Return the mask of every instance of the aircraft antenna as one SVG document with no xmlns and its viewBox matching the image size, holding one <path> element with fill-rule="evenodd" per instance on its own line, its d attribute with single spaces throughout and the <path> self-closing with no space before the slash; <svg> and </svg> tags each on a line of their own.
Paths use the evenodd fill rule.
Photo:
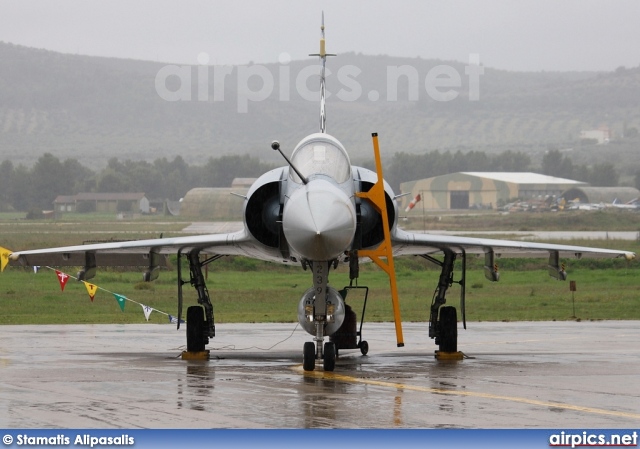
<svg viewBox="0 0 640 449">
<path fill-rule="evenodd" d="M 321 98 L 320 103 L 320 133 L 326 133 L 326 117 L 325 110 L 326 88 L 325 68 L 327 56 L 336 56 L 336 54 L 327 54 L 325 48 L 325 39 L 324 12 L 322 12 L 321 30 L 320 47 L 319 53 L 315 54 L 311 54 L 308 56 L 318 56 L 321 58 L 322 62 L 320 85 Z"/>
</svg>

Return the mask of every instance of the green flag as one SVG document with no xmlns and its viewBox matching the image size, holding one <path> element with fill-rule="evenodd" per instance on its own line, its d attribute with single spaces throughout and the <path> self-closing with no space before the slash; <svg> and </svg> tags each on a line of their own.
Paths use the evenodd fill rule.
<svg viewBox="0 0 640 449">
<path fill-rule="evenodd" d="M 126 298 L 125 296 L 114 293 L 115 299 L 117 300 L 120 307 L 123 312 L 124 312 Z"/>
</svg>

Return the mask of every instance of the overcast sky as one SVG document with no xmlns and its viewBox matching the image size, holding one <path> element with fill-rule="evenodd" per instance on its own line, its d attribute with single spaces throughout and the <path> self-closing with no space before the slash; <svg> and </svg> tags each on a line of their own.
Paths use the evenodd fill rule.
<svg viewBox="0 0 640 449">
<path fill-rule="evenodd" d="M 482 65 L 509 70 L 613 70 L 620 66 L 633 67 L 640 65 L 640 0 L 406 0 L 382 1 L 308 0 L 289 1 L 279 0 L 208 1 L 196 0 L 0 0 L 0 41 L 69 53 L 130 58 L 196 65 L 200 53 L 208 53 L 211 64 L 237 64 L 275 62 L 286 52 L 295 60 L 307 58 L 307 54 L 317 52 L 321 11 L 324 9 L 328 52 L 342 53 L 352 51 L 366 54 L 434 58 L 467 62 L 471 53 L 479 54 Z"/>
</svg>

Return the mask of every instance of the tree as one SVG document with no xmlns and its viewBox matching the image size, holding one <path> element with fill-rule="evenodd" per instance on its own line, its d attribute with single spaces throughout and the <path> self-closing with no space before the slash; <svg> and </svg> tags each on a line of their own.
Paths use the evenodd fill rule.
<svg viewBox="0 0 640 449">
<path fill-rule="evenodd" d="M 30 208 L 48 209 L 52 209 L 54 199 L 59 195 L 68 195 L 72 193 L 74 182 L 73 178 L 59 159 L 50 153 L 46 153 L 36 161 L 31 172 L 31 183 Z"/>
<path fill-rule="evenodd" d="M 526 153 L 518 152 L 513 152 L 509 150 L 493 157 L 492 160 L 493 171 L 516 172 L 530 171 L 531 159 Z"/>
<path fill-rule="evenodd" d="M 611 163 L 600 163 L 590 167 L 582 165 L 575 168 L 576 179 L 585 182 L 587 182 L 593 186 L 604 187 L 611 187 L 619 185 L 619 173 Z"/>
<path fill-rule="evenodd" d="M 259 158 L 251 157 L 247 155 L 240 156 L 236 155 L 223 156 L 217 159 L 210 158 L 205 166 L 205 184 L 209 187 L 227 187 L 231 186 L 233 179 L 237 177 L 258 177 L 266 171 L 274 167 L 270 164 L 262 163 Z"/>
<path fill-rule="evenodd" d="M 572 178 L 574 175 L 574 169 L 572 161 L 567 157 L 562 155 L 560 151 L 556 149 L 550 150 L 543 156 L 541 169 L 543 174 L 550 176 L 565 178 Z"/>
<path fill-rule="evenodd" d="M 31 180 L 31 172 L 22 164 L 17 166 L 14 171 L 12 190 L 12 204 L 16 210 L 22 211 L 26 211 L 30 208 Z"/>
<path fill-rule="evenodd" d="M 592 186 L 610 187 L 617 186 L 619 179 L 619 175 L 612 163 L 605 162 L 594 165 L 591 171 L 592 175 L 589 181 Z"/>
<path fill-rule="evenodd" d="M 125 192 L 129 191 L 129 179 L 124 174 L 116 172 L 114 169 L 108 167 L 99 174 L 97 185 L 97 191 L 106 193 L 121 192 Z"/>
<path fill-rule="evenodd" d="M 12 192 L 13 188 L 14 167 L 12 161 L 6 160 L 0 164 L 0 210 L 9 210 L 13 204 Z"/>
<path fill-rule="evenodd" d="M 94 179 L 96 175 L 94 171 L 82 165 L 75 159 L 66 159 L 63 163 L 64 169 L 69 179 L 69 181 L 72 185 L 72 193 L 77 193 L 83 191 L 87 191 L 87 184 L 95 183 Z"/>
<path fill-rule="evenodd" d="M 420 155 L 410 154 L 403 152 L 396 152 L 387 168 L 386 166 L 384 170 L 385 177 L 391 186 L 395 191 L 399 191 L 399 185 L 403 182 L 425 178 L 428 171 L 426 164 L 426 154 Z"/>
<path fill-rule="evenodd" d="M 639 133 L 638 129 L 634 127 L 630 127 L 632 128 L 628 128 L 625 132 L 624 137 L 630 139 L 635 139 L 638 137 Z"/>
</svg>

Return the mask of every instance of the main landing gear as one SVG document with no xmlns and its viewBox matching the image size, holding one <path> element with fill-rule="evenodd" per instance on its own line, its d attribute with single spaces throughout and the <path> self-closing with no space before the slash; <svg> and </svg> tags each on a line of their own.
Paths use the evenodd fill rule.
<svg viewBox="0 0 640 449">
<path fill-rule="evenodd" d="M 441 270 L 438 285 L 435 291 L 430 309 L 429 332 L 429 337 L 434 339 L 439 348 L 436 352 L 436 358 L 458 359 L 462 359 L 462 353 L 458 352 L 457 345 L 457 312 L 455 307 L 451 306 L 445 306 L 446 302 L 446 293 L 453 283 L 458 283 L 461 287 L 461 308 L 463 319 L 463 324 L 466 329 L 465 308 L 465 287 L 466 265 L 466 255 L 464 251 L 462 253 L 462 277 L 460 281 L 453 281 L 453 269 L 456 258 L 456 253 L 448 249 L 444 249 L 444 259 L 440 261 L 424 254 L 422 257 L 440 266 Z"/>
<path fill-rule="evenodd" d="M 190 271 L 190 280 L 188 281 L 196 290 L 198 297 L 199 306 L 190 306 L 187 310 L 187 349 L 183 354 L 183 358 L 208 358 L 208 351 L 205 350 L 205 345 L 209 343 L 209 338 L 215 337 L 215 327 L 213 310 L 213 306 L 206 285 L 205 279 L 202 268 L 217 259 L 223 256 L 217 255 L 209 258 L 203 261 L 200 260 L 200 251 L 196 249 L 192 249 L 187 255 Z M 182 279 L 181 260 L 183 255 L 180 249 L 178 252 L 178 314 L 177 327 L 180 328 L 183 303 L 183 295 L 182 288 L 187 282 Z"/>
</svg>

